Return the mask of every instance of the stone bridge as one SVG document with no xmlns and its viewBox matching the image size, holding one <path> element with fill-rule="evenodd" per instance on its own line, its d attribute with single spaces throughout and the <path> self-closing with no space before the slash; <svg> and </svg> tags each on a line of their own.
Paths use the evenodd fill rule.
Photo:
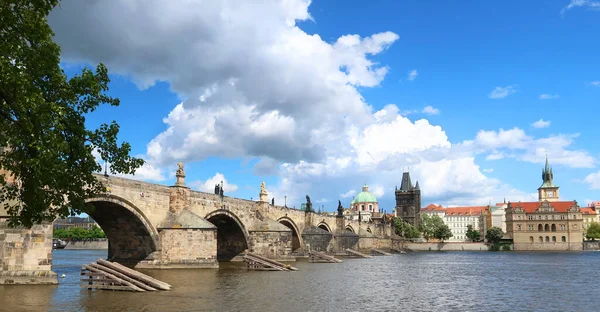
<svg viewBox="0 0 600 312">
<path fill-rule="evenodd" d="M 345 248 L 364 249 L 390 247 L 392 229 L 389 225 L 352 221 L 340 216 L 320 214 L 274 205 L 266 201 L 266 194 L 261 194 L 259 202 L 215 194 L 193 191 L 184 184 L 184 176 L 178 175 L 178 182 L 173 187 L 117 177 L 96 176 L 106 186 L 106 192 L 88 200 L 94 209 L 88 214 L 101 226 L 108 238 L 108 259 L 138 268 L 218 268 L 218 262 L 236 260 L 246 250 L 277 260 L 291 261 L 308 250 L 324 251 L 330 253 L 343 252 Z M 3 276 L 10 275 L 9 271 L 30 272 L 23 276 L 44 275 L 44 271 L 51 271 L 51 248 L 52 224 L 46 224 L 23 230 L 20 236 L 15 230 L 5 229 L 14 234 L 11 241 L 0 242 L 3 246 L 0 261 L 3 265 Z M 20 250 L 15 251 L 14 246 L 21 246 Z M 34 243 L 31 237 L 37 237 Z"/>
</svg>

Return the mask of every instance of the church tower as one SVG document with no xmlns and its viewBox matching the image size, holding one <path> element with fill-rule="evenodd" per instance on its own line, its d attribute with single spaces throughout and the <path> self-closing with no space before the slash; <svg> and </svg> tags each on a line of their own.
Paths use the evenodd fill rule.
<svg viewBox="0 0 600 312">
<path fill-rule="evenodd" d="M 543 184 L 538 188 L 538 192 L 539 202 L 544 201 L 555 202 L 559 200 L 559 187 L 553 184 L 553 174 L 552 169 L 549 164 L 547 156 L 546 155 L 546 160 L 544 170 L 543 168 L 542 174 Z"/>
<path fill-rule="evenodd" d="M 412 184 L 409 172 L 404 172 L 403 175 L 400 190 L 396 186 L 395 193 L 396 201 L 395 216 L 401 218 L 406 222 L 416 226 L 420 223 L 421 199 L 421 195 L 418 180 L 414 186 Z"/>
</svg>

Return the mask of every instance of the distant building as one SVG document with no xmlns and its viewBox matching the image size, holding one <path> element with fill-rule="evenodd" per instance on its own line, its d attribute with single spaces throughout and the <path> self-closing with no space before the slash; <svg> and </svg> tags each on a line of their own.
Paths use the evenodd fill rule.
<svg viewBox="0 0 600 312">
<path fill-rule="evenodd" d="M 394 211 L 395 216 L 401 218 L 406 222 L 417 227 L 420 222 L 421 204 L 421 193 L 418 181 L 413 187 L 409 172 L 404 172 L 403 175 L 400 189 L 396 186 L 395 192 L 396 204 Z"/>
<path fill-rule="evenodd" d="M 95 226 L 99 227 L 97 223 L 92 219 L 88 216 L 87 218 L 77 217 L 68 217 L 65 219 L 59 219 L 55 220 L 54 225 L 54 229 L 67 229 L 75 227 L 76 228 L 82 228 L 88 230 L 92 229 Z"/>
<path fill-rule="evenodd" d="M 471 225 L 473 229 L 482 232 L 484 228 L 484 224 L 481 218 L 485 211 L 488 211 L 489 206 L 477 206 L 451 207 L 445 208 L 440 205 L 431 204 L 421 210 L 421 214 L 438 215 L 450 229 L 453 235 L 447 242 L 460 242 L 471 241 L 466 235 L 468 230 L 468 226 Z"/>
<path fill-rule="evenodd" d="M 553 174 L 546 157 L 546 164 L 542 173 L 543 183 L 538 190 L 539 202 L 519 202 L 515 203 L 507 202 L 506 207 L 506 235 L 513 239 L 514 250 L 581 250 L 584 233 L 582 212 L 576 201 L 559 201 L 559 187 L 553 184 Z"/>
<path fill-rule="evenodd" d="M 369 192 L 369 188 L 366 184 L 362 187 L 362 191 L 356 195 L 353 199 L 350 204 L 350 208 L 344 211 L 344 215 L 347 219 L 357 221 L 359 220 L 359 212 L 360 214 L 360 218 L 362 222 L 371 222 L 374 216 L 380 217 L 379 205 L 375 195 Z"/>
<path fill-rule="evenodd" d="M 583 208 L 580 208 L 582 214 L 583 220 L 583 231 L 584 229 L 583 235 L 585 236 L 590 225 L 594 222 L 598 223 L 598 215 L 596 209 L 593 207 L 587 207 Z"/>
</svg>

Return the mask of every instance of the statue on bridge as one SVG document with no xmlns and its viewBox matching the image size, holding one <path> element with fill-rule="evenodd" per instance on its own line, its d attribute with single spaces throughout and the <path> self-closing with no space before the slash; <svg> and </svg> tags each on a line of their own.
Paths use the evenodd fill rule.
<svg viewBox="0 0 600 312">
<path fill-rule="evenodd" d="M 306 197 L 306 212 L 314 212 L 312 208 L 312 204 L 309 196 L 307 194 Z"/>
<path fill-rule="evenodd" d="M 271 204 L 273 207 L 275 202 L 274 198 L 272 198 Z"/>
<path fill-rule="evenodd" d="M 178 168 L 176 172 L 176 181 L 175 185 L 177 186 L 181 186 L 181 187 L 185 186 L 185 184 L 184 179 L 186 175 L 184 169 L 183 171 L 184 166 L 183 162 L 178 162 Z"/>
<path fill-rule="evenodd" d="M 268 193 L 266 189 L 266 186 L 264 181 L 262 181 L 260 186 L 259 201 L 264 202 L 268 202 Z"/>
<path fill-rule="evenodd" d="M 219 195 L 220 193 L 220 189 L 219 184 L 216 184 L 214 190 L 214 194 Z"/>
<path fill-rule="evenodd" d="M 338 214 L 336 215 L 340 216 L 343 216 L 343 211 L 344 209 L 342 205 L 340 200 L 338 200 L 338 209 L 337 207 Z"/>
</svg>

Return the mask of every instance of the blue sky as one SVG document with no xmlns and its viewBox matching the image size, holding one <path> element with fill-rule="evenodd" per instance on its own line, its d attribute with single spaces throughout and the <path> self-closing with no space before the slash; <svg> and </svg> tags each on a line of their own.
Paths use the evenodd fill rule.
<svg viewBox="0 0 600 312">
<path fill-rule="evenodd" d="M 122 101 L 119 107 L 103 107 L 88 117 L 89 127 L 115 119 L 121 126 L 120 138 L 131 143 L 134 153 L 149 161 L 135 178 L 171 185 L 177 161 L 186 162 L 187 182 L 193 189 L 208 190 L 223 178 L 228 196 L 257 199 L 261 179 L 277 202 L 299 207 L 306 194 L 332 212 L 340 198 L 346 206 L 364 182 L 370 185 L 385 211 L 394 209 L 393 190 L 406 167 L 420 180 L 424 206 L 432 202 L 447 205 L 480 205 L 503 200 L 535 200 L 546 151 L 554 168 L 555 183 L 561 186 L 561 198 L 582 203 L 599 199 L 600 178 L 596 123 L 600 101 L 600 2 L 559 0 L 545 1 L 312 1 L 295 0 L 284 6 L 277 1 L 262 1 L 257 3 L 209 1 L 201 3 L 174 0 L 167 9 L 160 1 L 101 4 L 65 1 L 49 17 L 63 51 L 63 65 L 69 76 L 102 61 L 113 75 L 109 93 Z"/>
</svg>

